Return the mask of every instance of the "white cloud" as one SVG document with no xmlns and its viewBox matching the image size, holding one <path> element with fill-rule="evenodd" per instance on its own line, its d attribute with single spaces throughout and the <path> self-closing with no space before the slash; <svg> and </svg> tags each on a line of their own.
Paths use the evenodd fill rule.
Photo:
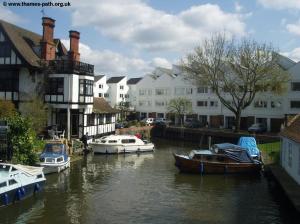
<svg viewBox="0 0 300 224">
<path fill-rule="evenodd" d="M 243 6 L 242 5 L 241 6 L 239 2 L 235 2 L 234 7 L 235 5 L 235 11 L 237 12 L 241 12 L 243 10 Z"/>
<path fill-rule="evenodd" d="M 300 1 L 298 0 L 256 0 L 265 7 L 267 8 L 282 9 L 300 9 Z"/>
<path fill-rule="evenodd" d="M 125 56 L 119 53 L 114 52 L 110 50 L 104 50 L 102 51 L 98 50 L 94 50 L 89 46 L 80 42 L 79 49 L 81 61 L 91 64 L 95 65 L 95 69 L 96 73 L 99 73 L 109 75 L 119 75 L 138 76 L 142 76 L 147 73 L 151 72 L 154 68 L 159 66 L 169 68 L 171 67 L 171 63 L 167 59 L 163 58 L 155 58 L 150 61 L 146 61 L 140 58 L 133 57 L 133 58 Z M 65 46 L 69 46 L 69 40 L 61 40 Z"/>
<path fill-rule="evenodd" d="M 296 48 L 289 52 L 285 52 L 281 53 L 282 55 L 286 56 L 291 59 L 295 61 L 300 61 L 300 47 L 298 48 Z"/>
<path fill-rule="evenodd" d="M 6 7 L 5 7 L 1 5 L 0 8 L 0 19 L 2 19 L 8 22 L 13 23 L 17 23 L 21 21 L 23 20 L 18 16 L 18 15 L 14 13 Z"/>
<path fill-rule="evenodd" d="M 300 21 L 299 19 L 298 23 L 292 24 L 288 24 L 286 25 L 286 29 L 291 33 L 296 35 L 300 35 Z"/>
<path fill-rule="evenodd" d="M 72 20 L 73 26 L 92 26 L 103 35 L 117 41 L 131 45 L 138 49 L 144 49 L 154 51 L 172 50 L 177 51 L 181 51 L 193 47 L 205 38 L 216 32 L 224 32 L 229 35 L 242 36 L 246 34 L 246 26 L 243 20 L 245 19 L 244 14 L 224 12 L 218 5 L 210 4 L 206 4 L 194 6 L 177 14 L 172 14 L 159 10 L 153 8 L 141 0 L 127 0 L 126 2 L 122 0 L 92 0 L 86 1 L 74 0 L 72 3 Z"/>
</svg>

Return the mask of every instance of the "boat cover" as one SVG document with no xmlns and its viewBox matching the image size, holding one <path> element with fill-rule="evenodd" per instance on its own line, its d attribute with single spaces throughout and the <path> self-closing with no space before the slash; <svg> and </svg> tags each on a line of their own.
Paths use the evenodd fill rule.
<svg viewBox="0 0 300 224">
<path fill-rule="evenodd" d="M 238 145 L 243 148 L 245 148 L 252 157 L 258 156 L 258 157 L 260 156 L 260 152 L 258 148 L 257 147 L 256 141 L 254 137 L 240 137 L 239 142 L 238 140 Z"/>
</svg>

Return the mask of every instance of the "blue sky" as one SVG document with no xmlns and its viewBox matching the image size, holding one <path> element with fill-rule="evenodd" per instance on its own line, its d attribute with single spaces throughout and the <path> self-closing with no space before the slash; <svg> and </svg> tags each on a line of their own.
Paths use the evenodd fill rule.
<svg viewBox="0 0 300 224">
<path fill-rule="evenodd" d="M 204 39 L 217 32 L 225 32 L 228 36 L 252 38 L 259 42 L 272 43 L 280 52 L 296 61 L 300 60 L 300 0 L 212 0 L 208 1 L 198 0 L 90 0 L 86 1 L 80 0 L 55 0 L 51 2 L 70 2 L 72 7 L 43 7 L 46 15 L 56 20 L 55 37 L 63 40 L 68 46 L 68 31 L 73 28 L 81 33 L 80 48 L 82 61 L 95 65 L 98 74 L 105 74 L 109 76 L 118 75 L 127 75 L 131 77 L 142 76 L 152 71 L 156 66 L 169 67 L 181 59 L 196 46 L 201 44 Z M 20 0 L 0 0 L 0 19 L 8 21 L 38 33 L 42 33 L 41 20 L 41 7 L 4 7 L 2 2 L 23 2 Z M 44 0 L 23 0 L 27 2 L 49 2 Z"/>
</svg>

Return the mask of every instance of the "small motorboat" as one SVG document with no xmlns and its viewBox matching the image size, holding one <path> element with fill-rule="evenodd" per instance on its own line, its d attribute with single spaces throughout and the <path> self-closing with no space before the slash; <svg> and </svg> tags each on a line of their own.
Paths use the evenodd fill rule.
<svg viewBox="0 0 300 224">
<path fill-rule="evenodd" d="M 96 153 L 108 154 L 123 153 L 133 153 L 146 152 L 153 151 L 155 150 L 154 145 L 153 143 L 146 141 L 148 140 L 143 140 L 133 135 L 108 135 L 110 136 L 105 136 L 95 140 L 95 141 L 89 144 L 92 148 L 95 154 Z"/>
<path fill-rule="evenodd" d="M 262 160 L 261 155 L 261 153 L 257 146 L 256 139 L 253 137 L 240 137 L 238 142 L 238 146 L 239 146 L 247 150 L 250 155 L 253 159 L 257 159 L 261 161 Z"/>
<path fill-rule="evenodd" d="M 45 174 L 54 173 L 58 173 L 70 167 L 70 158 L 68 155 L 67 150 L 67 146 L 60 141 L 53 141 L 46 143 L 45 147 L 41 155 L 40 156 L 40 161 L 38 165 L 44 167 L 44 172 Z"/>
<path fill-rule="evenodd" d="M 14 201 L 19 201 L 41 191 L 43 187 L 46 180 L 43 171 L 43 167 L 37 167 L 21 165 L 16 165 L 5 163 L 0 163 L 0 206 L 4 206 L 16 202 Z"/>
<path fill-rule="evenodd" d="M 189 155 L 182 155 L 174 154 L 176 165 L 180 171 L 185 172 L 192 173 L 209 174 L 244 173 L 257 173 L 262 170 L 262 165 L 261 161 L 252 158 L 249 154 L 245 149 L 233 144 L 228 143 L 214 144 L 210 150 L 192 150 Z"/>
</svg>

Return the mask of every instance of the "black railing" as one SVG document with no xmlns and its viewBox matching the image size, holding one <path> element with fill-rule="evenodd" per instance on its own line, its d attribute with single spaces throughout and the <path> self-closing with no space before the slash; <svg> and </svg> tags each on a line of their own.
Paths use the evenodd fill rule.
<svg viewBox="0 0 300 224">
<path fill-rule="evenodd" d="M 67 60 L 51 60 L 50 62 L 49 60 L 48 66 L 50 70 L 50 72 L 54 73 L 63 74 L 75 74 L 90 75 L 94 75 L 94 65 L 89 64 L 77 61 Z"/>
</svg>

